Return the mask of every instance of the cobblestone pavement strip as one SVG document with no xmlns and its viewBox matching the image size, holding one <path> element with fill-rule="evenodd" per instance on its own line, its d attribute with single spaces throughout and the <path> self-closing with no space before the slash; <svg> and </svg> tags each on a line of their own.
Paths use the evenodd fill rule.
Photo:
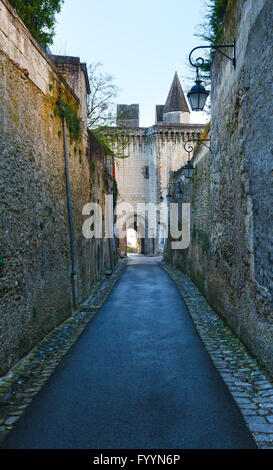
<svg viewBox="0 0 273 470">
<path fill-rule="evenodd" d="M 161 266 L 175 282 L 187 306 L 199 334 L 217 369 L 222 377 L 238 406 L 259 448 L 268 449 L 273 449 L 273 384 L 270 378 L 240 341 L 231 331 L 221 319 L 210 307 L 190 278 L 180 271 L 163 262 Z"/>
<path fill-rule="evenodd" d="M 82 304 L 76 312 L 63 323 L 56 328 L 48 335 L 24 358 L 14 367 L 13 367 L 5 377 L 0 378 L 0 445 L 23 414 L 36 395 L 52 374 L 66 353 L 77 340 L 87 325 L 105 301 L 124 270 L 128 261 L 125 259 L 119 261 L 111 276 L 105 275 L 93 288 L 88 299 Z"/>
</svg>

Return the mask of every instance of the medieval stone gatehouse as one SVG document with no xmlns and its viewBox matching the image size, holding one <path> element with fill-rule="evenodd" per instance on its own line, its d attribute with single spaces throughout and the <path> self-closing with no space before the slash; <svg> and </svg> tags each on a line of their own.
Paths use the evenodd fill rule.
<svg viewBox="0 0 273 470">
<path fill-rule="evenodd" d="M 156 105 L 155 125 L 147 128 L 139 127 L 139 104 L 128 105 L 122 104 L 117 105 L 117 127 L 126 128 L 128 135 L 128 146 L 124 152 L 130 156 L 116 163 L 116 176 L 119 193 L 118 203 L 126 202 L 130 204 L 136 209 L 139 203 L 158 205 L 161 197 L 165 198 L 168 191 L 168 187 L 170 172 L 177 170 L 187 162 L 188 155 L 184 148 L 185 142 L 192 139 L 196 140 L 204 129 L 204 124 L 190 124 L 190 111 L 181 86 L 177 72 L 174 77 L 165 105 Z M 166 234 L 164 227 L 167 227 L 167 211 L 163 203 L 161 213 L 161 222 L 159 226 L 157 214 L 154 214 L 154 220 L 151 224 L 154 228 L 154 235 L 149 237 L 145 215 L 137 220 L 133 214 L 127 222 L 127 227 L 138 231 L 138 251 L 145 254 L 157 254 L 162 253 Z M 126 254 L 127 241 L 123 239 L 120 243 L 120 250 L 122 254 Z"/>
</svg>

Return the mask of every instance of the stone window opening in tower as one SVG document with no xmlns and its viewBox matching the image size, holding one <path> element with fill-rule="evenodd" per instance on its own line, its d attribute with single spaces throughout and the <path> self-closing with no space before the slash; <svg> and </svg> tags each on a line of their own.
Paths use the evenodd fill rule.
<svg viewBox="0 0 273 470">
<path fill-rule="evenodd" d="M 150 177 L 150 171 L 149 166 L 145 166 L 143 169 L 143 175 L 145 179 L 149 179 Z"/>
</svg>

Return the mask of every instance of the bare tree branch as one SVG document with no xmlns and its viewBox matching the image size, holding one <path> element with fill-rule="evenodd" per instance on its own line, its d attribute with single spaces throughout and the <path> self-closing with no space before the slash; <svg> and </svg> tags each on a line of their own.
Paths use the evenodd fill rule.
<svg viewBox="0 0 273 470">
<path fill-rule="evenodd" d="M 118 94 L 120 90 L 114 82 L 114 77 L 111 75 L 103 72 L 101 62 L 97 62 L 89 65 L 88 72 L 91 92 L 88 98 L 88 111 L 87 116 L 88 122 L 88 126 L 93 132 L 98 140 L 104 145 L 107 154 L 108 151 L 111 158 L 127 158 L 128 156 L 125 152 L 128 145 L 128 138 L 126 130 L 115 127 L 116 121 L 116 113 L 114 100 Z"/>
<path fill-rule="evenodd" d="M 112 126 L 116 121 L 116 114 L 114 108 L 114 100 L 119 92 L 120 91 L 114 82 L 114 77 L 111 75 L 103 72 L 101 62 L 97 62 L 89 65 L 88 72 L 91 92 L 88 99 L 88 124 L 89 128 L 93 129 L 102 125 L 105 126 L 107 125 Z"/>
</svg>

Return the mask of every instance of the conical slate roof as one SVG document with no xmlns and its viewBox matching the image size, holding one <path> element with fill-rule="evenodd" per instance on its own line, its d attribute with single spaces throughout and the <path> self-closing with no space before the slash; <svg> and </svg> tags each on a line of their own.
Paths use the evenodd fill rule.
<svg viewBox="0 0 273 470">
<path fill-rule="evenodd" d="M 172 83 L 166 103 L 164 109 L 164 114 L 170 112 L 176 111 L 185 112 L 190 112 L 185 98 L 177 72 L 175 72 L 174 78 Z"/>
</svg>

